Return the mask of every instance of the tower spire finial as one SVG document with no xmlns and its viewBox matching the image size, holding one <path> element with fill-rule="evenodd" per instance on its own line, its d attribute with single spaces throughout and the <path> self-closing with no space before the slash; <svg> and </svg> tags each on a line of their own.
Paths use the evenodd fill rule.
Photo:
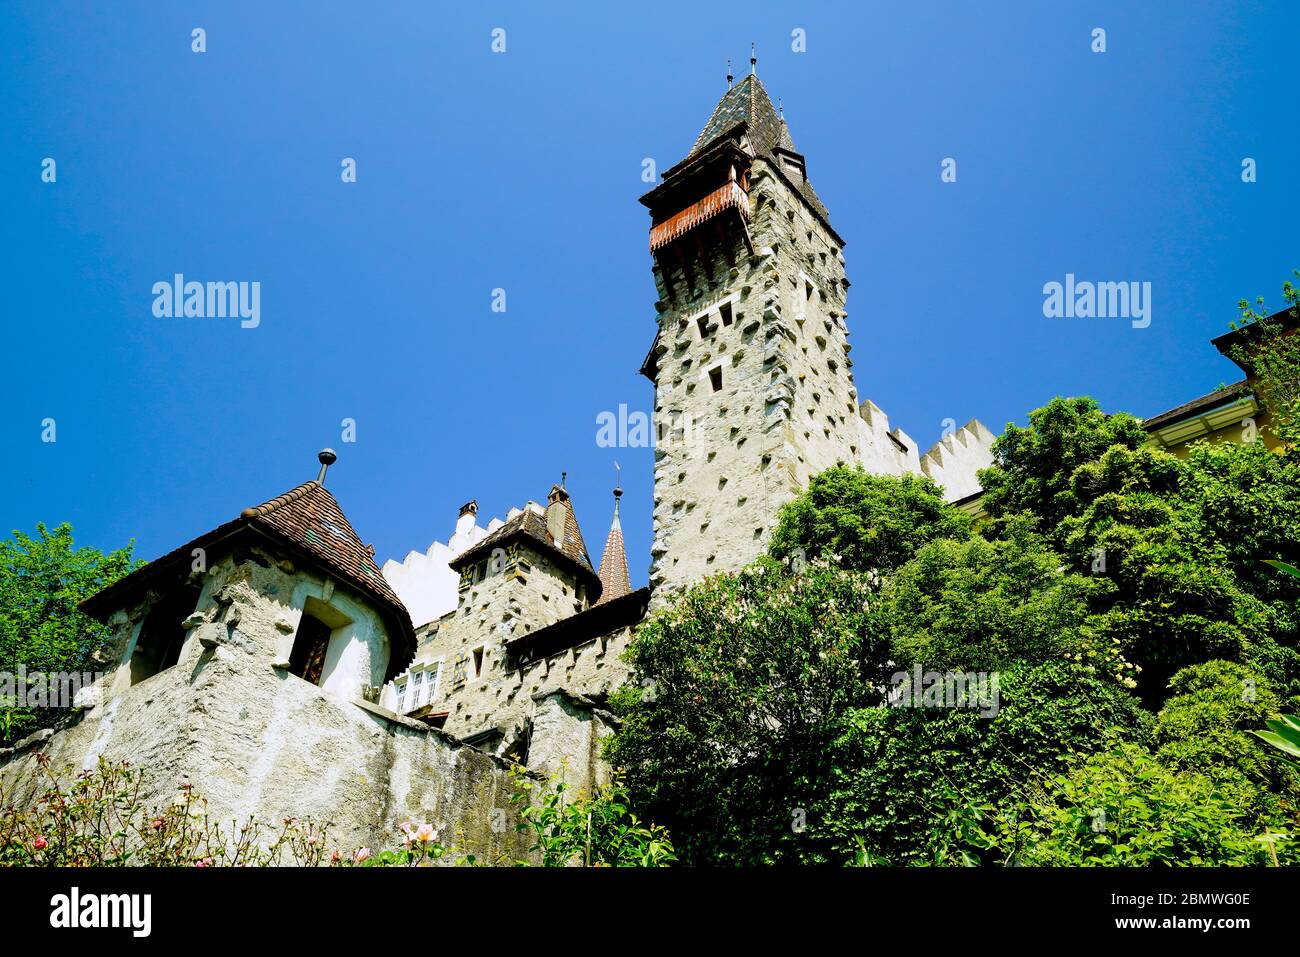
<svg viewBox="0 0 1300 957">
<path fill-rule="evenodd" d="M 616 481 L 614 492 L 614 508 L 610 528 L 598 573 L 603 588 L 596 604 L 600 604 L 622 597 L 630 592 L 630 581 L 627 569 L 626 554 L 619 515 L 619 502 L 622 492 L 620 479 L 621 471 L 619 464 L 615 461 Z"/>
<path fill-rule="evenodd" d="M 784 122 L 783 101 L 779 96 L 778 99 L 778 105 L 779 117 L 782 122 Z"/>
<path fill-rule="evenodd" d="M 752 42 L 751 45 L 751 55 L 750 59 L 751 69 L 751 75 L 756 75 L 756 65 L 757 61 L 756 56 L 756 44 Z"/>
<path fill-rule="evenodd" d="M 731 59 L 727 58 L 727 71 L 726 78 L 728 89 L 731 88 L 734 80 L 734 76 L 732 70 Z"/>
</svg>

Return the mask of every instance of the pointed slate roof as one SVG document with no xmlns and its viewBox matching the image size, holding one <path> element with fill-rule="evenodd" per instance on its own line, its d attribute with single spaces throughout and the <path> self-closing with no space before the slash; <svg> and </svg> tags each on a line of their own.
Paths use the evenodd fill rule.
<svg viewBox="0 0 1300 957">
<path fill-rule="evenodd" d="M 619 501 L 616 494 L 614 513 L 601 562 L 599 572 L 602 588 L 601 596 L 596 604 L 600 604 L 624 596 L 630 592 L 630 580 L 628 575 L 626 554 L 619 516 Z"/>
<path fill-rule="evenodd" d="M 527 538 L 535 544 L 543 546 L 545 553 L 556 557 L 589 579 L 598 580 L 597 574 L 591 563 L 571 501 L 566 494 L 563 501 L 566 515 L 562 542 L 556 542 L 550 533 L 545 515 L 527 507 L 490 534 L 451 560 L 450 567 L 457 570 L 477 560 L 493 549 L 519 537 Z"/>
<path fill-rule="evenodd" d="M 225 523 L 140 568 L 80 603 L 84 613 L 103 620 L 116 609 L 124 606 L 132 595 L 142 593 L 154 580 L 170 571 L 189 570 L 194 548 L 210 550 L 215 546 L 251 532 L 261 533 L 338 578 L 374 602 L 391 628 L 392 651 L 388 668 L 388 677 L 401 673 L 415 652 L 416 640 L 408 611 L 383 577 L 374 560 L 371 548 L 362 543 L 331 493 L 314 479 L 258 506 L 245 509 L 238 518 Z"/>
<path fill-rule="evenodd" d="M 683 163 L 688 162 L 718 141 L 734 135 L 742 124 L 746 126 L 754 154 L 770 160 L 795 186 L 820 217 L 829 221 L 829 213 L 805 177 L 789 177 L 773 153 L 777 148 L 797 153 L 787 125 L 778 115 L 768 94 L 756 75 L 749 74 L 728 90 L 720 100 Z"/>
</svg>

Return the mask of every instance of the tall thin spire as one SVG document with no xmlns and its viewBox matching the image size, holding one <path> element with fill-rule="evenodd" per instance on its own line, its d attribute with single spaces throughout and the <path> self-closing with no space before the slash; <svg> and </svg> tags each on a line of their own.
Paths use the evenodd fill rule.
<svg viewBox="0 0 1300 957">
<path fill-rule="evenodd" d="M 756 65 L 757 61 L 756 56 L 756 45 L 751 42 L 751 56 L 750 60 L 751 68 L 751 75 L 756 75 Z"/>
<path fill-rule="evenodd" d="M 597 604 L 601 604 L 623 596 L 631 591 L 624 543 L 619 515 L 620 500 L 623 493 L 618 477 L 620 470 L 616 462 L 616 484 L 613 491 L 614 507 L 612 520 L 598 574 L 602 584 L 602 592 Z"/>
<path fill-rule="evenodd" d="M 734 79 L 730 57 L 727 60 L 727 71 L 726 80 L 728 89 L 731 89 Z"/>
</svg>

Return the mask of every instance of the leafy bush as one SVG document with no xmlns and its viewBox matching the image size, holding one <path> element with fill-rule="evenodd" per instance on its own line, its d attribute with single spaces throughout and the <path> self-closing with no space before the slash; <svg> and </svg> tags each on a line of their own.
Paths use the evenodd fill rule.
<svg viewBox="0 0 1300 957">
<path fill-rule="evenodd" d="M 1057 866 L 1264 865 L 1271 860 L 1267 842 L 1245 824 L 1237 793 L 1194 771 L 1171 771 L 1147 750 L 1135 744 L 1124 744 L 1087 760 L 1060 783 L 1047 800 L 999 817 L 999 843 L 1019 864 Z"/>
<path fill-rule="evenodd" d="M 1057 661 L 1036 666 L 1016 665 L 1000 675 L 1000 708 L 991 720 L 965 709 L 866 708 L 846 713 L 831 747 L 831 769 L 821 786 L 824 798 L 815 802 L 809 817 L 810 859 L 843 862 L 863 853 L 872 862 L 894 864 L 998 863 L 1006 855 L 993 842 L 992 811 L 1042 800 L 1081 759 L 1121 741 L 1149 741 L 1151 720 L 1129 693 L 1078 662 Z"/>
<path fill-rule="evenodd" d="M 617 866 L 660 867 L 676 860 L 672 843 L 662 826 L 642 823 L 630 810 L 625 789 L 619 780 L 589 796 L 580 794 L 572 800 L 566 800 L 567 785 L 562 782 L 541 783 L 521 772 L 515 772 L 512 799 L 519 811 L 518 831 L 531 834 L 536 838 L 529 851 L 539 855 L 542 866 Z"/>
<path fill-rule="evenodd" d="M 127 765 L 113 765 L 101 759 L 94 770 L 81 772 L 67 785 L 51 770 L 47 755 L 37 755 L 37 769 L 45 791 L 32 808 L 4 806 L 4 795 L 0 792 L 0 866 L 217 866 L 318 865 L 326 861 L 327 826 L 308 820 L 287 819 L 274 828 L 250 819 L 227 830 L 209 818 L 206 800 L 184 786 L 169 807 L 146 809 L 139 795 L 144 773 Z"/>
<path fill-rule="evenodd" d="M 1248 736 L 1248 732 L 1279 712 L 1281 704 L 1266 679 L 1246 666 L 1224 661 L 1212 661 L 1182 669 L 1170 683 L 1171 696 L 1158 714 L 1156 742 L 1160 759 L 1172 768 L 1195 770 L 1213 776 L 1217 769 L 1230 769 L 1257 784 L 1280 789 L 1289 785 L 1290 780 Z"/>
</svg>

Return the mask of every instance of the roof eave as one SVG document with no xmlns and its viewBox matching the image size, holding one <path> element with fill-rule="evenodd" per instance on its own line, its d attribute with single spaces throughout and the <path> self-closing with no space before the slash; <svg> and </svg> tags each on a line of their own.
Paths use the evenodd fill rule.
<svg viewBox="0 0 1300 957">
<path fill-rule="evenodd" d="M 747 129 L 747 123 L 742 121 L 727 130 L 701 151 L 684 159 L 663 173 L 661 182 L 640 197 L 639 202 L 649 208 L 653 208 L 655 201 L 720 155 L 729 152 L 733 153 L 735 159 L 748 160 L 753 158 L 733 141 L 735 136 Z"/>
</svg>

